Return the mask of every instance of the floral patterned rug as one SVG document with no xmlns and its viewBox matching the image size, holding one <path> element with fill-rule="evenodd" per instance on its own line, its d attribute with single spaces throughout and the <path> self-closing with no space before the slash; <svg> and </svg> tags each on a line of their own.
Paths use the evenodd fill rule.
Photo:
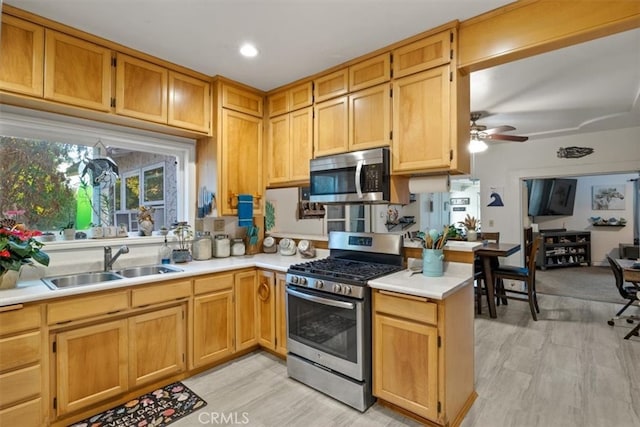
<svg viewBox="0 0 640 427">
<path fill-rule="evenodd" d="M 204 407 L 207 403 L 182 383 L 176 382 L 127 402 L 122 405 L 112 408 L 106 411 L 70 425 L 69 427 L 119 427 L 132 426 L 157 427 L 166 426 L 197 409 Z"/>
</svg>

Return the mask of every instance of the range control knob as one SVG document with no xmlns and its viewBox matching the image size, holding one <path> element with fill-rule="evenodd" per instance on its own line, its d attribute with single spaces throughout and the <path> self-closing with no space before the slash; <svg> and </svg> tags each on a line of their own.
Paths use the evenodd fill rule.
<svg viewBox="0 0 640 427">
<path fill-rule="evenodd" d="M 333 292 L 338 293 L 340 293 L 342 289 L 342 286 L 339 284 L 334 284 L 333 288 Z"/>
<path fill-rule="evenodd" d="M 352 291 L 352 288 L 349 286 L 345 286 L 343 289 L 343 293 L 346 295 L 350 295 Z"/>
<path fill-rule="evenodd" d="M 304 277 L 300 277 L 299 279 L 299 283 L 302 285 L 306 285 L 307 283 L 307 279 Z"/>
<path fill-rule="evenodd" d="M 315 284 L 315 288 L 320 289 L 322 289 L 324 286 L 324 282 L 321 280 L 317 280 Z"/>
<path fill-rule="evenodd" d="M 298 283 L 298 277 L 296 276 L 291 276 L 291 282 L 294 283 Z"/>
</svg>

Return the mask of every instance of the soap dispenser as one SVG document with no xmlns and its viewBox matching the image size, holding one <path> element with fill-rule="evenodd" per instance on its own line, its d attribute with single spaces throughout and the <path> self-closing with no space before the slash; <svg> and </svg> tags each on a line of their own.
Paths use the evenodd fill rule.
<svg viewBox="0 0 640 427">
<path fill-rule="evenodd" d="M 166 234 L 165 236 L 163 245 L 160 247 L 159 252 L 159 257 L 162 265 L 163 264 L 170 264 L 172 251 L 170 247 L 168 246 Z"/>
</svg>

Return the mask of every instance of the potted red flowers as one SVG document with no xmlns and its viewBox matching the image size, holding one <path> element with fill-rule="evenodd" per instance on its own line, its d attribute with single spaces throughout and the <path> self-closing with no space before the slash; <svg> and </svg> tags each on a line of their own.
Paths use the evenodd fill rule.
<svg viewBox="0 0 640 427">
<path fill-rule="evenodd" d="M 49 256 L 40 249 L 44 244 L 34 238 L 40 236 L 42 233 L 36 230 L 28 230 L 23 224 L 19 224 L 11 219 L 4 219 L 0 221 L 0 289 L 14 288 L 16 286 L 22 265 L 30 265 L 35 261 L 43 265 L 48 266 L 49 262 Z"/>
</svg>

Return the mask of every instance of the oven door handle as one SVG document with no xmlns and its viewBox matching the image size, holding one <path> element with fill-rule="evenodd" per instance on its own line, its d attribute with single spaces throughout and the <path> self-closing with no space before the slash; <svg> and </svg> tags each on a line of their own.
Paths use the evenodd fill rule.
<svg viewBox="0 0 640 427">
<path fill-rule="evenodd" d="M 287 294 L 303 299 L 313 302 L 316 302 L 321 304 L 340 308 L 349 309 L 355 309 L 355 304 L 350 302 L 338 301 L 330 299 L 308 294 L 288 288 L 286 290 Z"/>
<path fill-rule="evenodd" d="M 357 163 L 355 174 L 355 181 L 356 191 L 359 199 L 362 199 L 363 197 L 361 183 L 361 177 L 362 169 L 364 161 L 363 159 L 359 159 Z"/>
</svg>

